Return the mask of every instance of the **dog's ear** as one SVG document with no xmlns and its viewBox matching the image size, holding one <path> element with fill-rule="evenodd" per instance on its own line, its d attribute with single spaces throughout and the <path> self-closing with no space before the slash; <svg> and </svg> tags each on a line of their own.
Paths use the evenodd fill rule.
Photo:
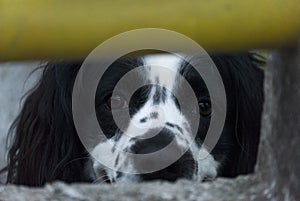
<svg viewBox="0 0 300 201">
<path fill-rule="evenodd" d="M 11 183 L 35 186 L 36 185 L 42 185 L 46 182 L 58 179 L 68 182 L 84 180 L 77 175 L 82 175 L 84 160 L 79 159 L 85 156 L 84 149 L 76 133 L 73 123 L 71 105 L 72 89 L 75 77 L 81 63 L 79 62 L 66 62 L 56 61 L 48 63 L 45 67 L 41 78 L 39 82 L 27 95 L 20 113 L 12 125 L 9 132 L 10 136 L 11 144 L 10 150 L 8 154 L 8 175 L 7 182 Z"/>
<path fill-rule="evenodd" d="M 232 76 L 232 79 L 235 90 L 236 114 L 236 133 L 235 133 L 237 141 L 239 153 L 236 157 L 237 163 L 236 169 L 235 171 L 236 175 L 241 174 L 253 173 L 256 162 L 259 140 L 260 136 L 261 118 L 263 103 L 264 99 L 263 94 L 263 82 L 264 74 L 261 68 L 264 64 L 264 59 L 259 55 L 252 53 L 245 53 L 234 56 L 230 62 L 230 68 L 229 70 Z"/>
<path fill-rule="evenodd" d="M 259 142 L 261 121 L 261 117 L 263 102 L 263 71 L 261 68 L 264 64 L 264 58 L 254 53 L 240 53 L 236 54 L 230 54 L 211 56 L 219 70 L 223 80 L 226 91 L 227 101 L 227 118 L 226 120 L 232 128 L 235 140 L 232 151 L 228 157 L 231 159 L 226 170 L 226 176 L 234 177 L 240 174 L 245 174 L 253 172 L 256 163 L 257 151 Z"/>
</svg>

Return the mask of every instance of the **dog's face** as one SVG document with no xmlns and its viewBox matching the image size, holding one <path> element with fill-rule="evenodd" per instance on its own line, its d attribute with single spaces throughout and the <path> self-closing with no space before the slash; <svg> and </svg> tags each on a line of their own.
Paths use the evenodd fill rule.
<svg viewBox="0 0 300 201">
<path fill-rule="evenodd" d="M 219 142 L 212 153 L 208 152 L 203 142 L 210 124 L 211 117 L 215 114 L 213 110 L 209 92 L 202 78 L 194 68 L 180 57 L 170 54 L 156 54 L 141 58 L 121 59 L 110 66 L 100 81 L 96 95 L 96 103 L 95 107 L 100 125 L 108 140 L 100 142 L 93 150 L 93 156 L 110 158 L 113 168 L 107 167 L 96 159 L 92 162 L 96 180 L 100 182 L 106 180 L 110 182 L 129 181 L 145 181 L 159 179 L 173 181 L 179 178 L 191 179 L 200 181 L 213 179 L 227 167 L 226 161 L 234 155 L 236 142 L 235 138 L 236 130 L 235 121 L 227 121 Z M 147 167 L 153 164 L 162 164 L 170 158 L 175 158 L 179 156 L 177 160 L 162 168 L 149 172 L 144 172 Z M 196 101 L 192 100 L 191 94 L 188 94 L 182 78 L 187 81 L 196 97 Z M 228 117 L 235 119 L 236 107 L 228 107 Z M 137 82 L 143 85 L 130 96 L 130 91 Z M 129 75 L 126 82 L 115 89 L 116 85 L 125 75 Z M 138 159 L 121 151 L 123 151 L 144 156 Z M 174 142 L 168 151 L 161 151 L 173 141 Z M 113 112 L 120 120 L 116 126 L 116 121 L 113 117 Z M 162 153 L 148 157 L 144 155 L 156 152 Z M 229 97 L 229 105 L 235 105 Z M 178 103 L 180 98 L 184 99 L 184 103 Z M 139 68 L 135 72 L 130 74 L 133 70 Z M 129 116 L 125 115 L 129 110 Z M 207 157 L 201 158 L 204 154 Z"/>
<path fill-rule="evenodd" d="M 217 176 L 232 177 L 253 172 L 256 161 L 263 98 L 262 91 L 263 72 L 257 66 L 261 61 L 255 54 L 247 53 L 211 56 L 222 78 L 226 93 L 226 120 L 219 139 L 211 152 L 205 142 L 208 129 L 218 114 L 207 88 L 202 78 L 188 61 L 173 55 L 160 55 L 125 57 L 118 60 L 109 67 L 100 80 L 95 97 L 95 109 L 98 121 L 107 139 L 95 142 L 89 154 L 84 146 L 74 125 L 72 105 L 72 92 L 74 88 L 74 82 L 81 66 L 82 61 L 55 61 L 47 63 L 39 83 L 26 97 L 22 110 L 9 131 L 13 135 L 11 148 L 9 152 L 8 177 L 8 182 L 27 185 L 42 185 L 49 181 L 60 180 L 68 182 L 99 181 L 117 182 L 122 181 L 146 181 L 158 179 L 173 181 L 180 178 L 192 179 L 197 181 L 210 180 Z M 102 160 L 95 160 L 103 157 L 112 164 L 109 168 Z M 149 166 L 161 167 L 149 172 Z M 140 84 L 141 88 L 133 89 L 136 83 Z M 126 82 L 117 83 L 127 76 Z M 193 93 L 188 91 L 184 79 Z M 136 156 L 142 156 L 137 160 Z"/>
</svg>

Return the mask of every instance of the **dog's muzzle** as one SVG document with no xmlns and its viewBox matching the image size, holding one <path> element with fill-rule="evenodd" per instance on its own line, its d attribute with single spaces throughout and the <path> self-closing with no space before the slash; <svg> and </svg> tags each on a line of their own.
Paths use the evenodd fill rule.
<svg viewBox="0 0 300 201">
<path fill-rule="evenodd" d="M 134 145 L 130 149 L 130 151 L 135 154 L 142 154 L 146 157 L 142 157 L 142 160 L 137 161 L 133 161 L 133 166 L 137 171 L 145 169 L 145 166 L 148 166 L 150 164 L 161 164 L 164 160 L 181 156 L 181 157 L 172 164 L 165 168 L 151 173 L 144 174 L 140 174 L 140 179 L 144 181 L 157 180 L 157 179 L 170 181 L 174 181 L 180 178 L 192 179 L 194 170 L 196 172 L 196 163 L 192 155 L 189 150 L 186 150 L 175 142 L 176 143 L 171 144 L 171 143 L 177 135 L 173 133 L 168 129 L 164 128 L 159 132 L 155 129 L 148 131 L 145 135 L 141 136 L 145 139 L 132 139 L 135 141 Z M 155 157 L 147 156 L 147 155 L 155 152 L 159 152 L 162 153 Z M 168 151 L 164 149 L 168 145 L 171 147 Z"/>
</svg>

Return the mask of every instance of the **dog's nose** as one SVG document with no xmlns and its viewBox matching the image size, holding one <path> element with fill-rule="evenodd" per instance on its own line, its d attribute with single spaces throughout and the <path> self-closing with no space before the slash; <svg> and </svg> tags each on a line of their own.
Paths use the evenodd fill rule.
<svg viewBox="0 0 300 201">
<path fill-rule="evenodd" d="M 136 154 L 146 154 L 153 153 L 162 149 L 172 142 L 173 138 L 174 140 L 174 134 L 168 129 L 164 128 L 160 131 L 159 131 L 156 129 L 152 129 L 142 136 L 142 139 L 137 139 L 134 145 L 131 149 L 132 152 Z"/>
<path fill-rule="evenodd" d="M 141 174 L 139 175 L 142 181 L 160 180 L 175 181 L 180 178 L 192 179 L 196 166 L 196 164 L 190 151 L 183 153 L 184 149 L 178 145 L 173 146 L 170 152 L 165 152 L 161 150 L 165 147 L 171 143 L 175 136 L 169 129 L 164 128 L 159 132 L 155 136 L 155 130 L 149 131 L 146 135 L 147 139 L 137 140 L 131 151 L 137 154 L 148 154 L 161 151 L 163 152 L 157 156 L 159 157 L 146 157 L 140 161 L 135 163 L 134 166 L 138 169 L 142 169 L 149 164 L 156 164 L 163 163 L 164 160 L 166 160 L 166 157 L 176 157 L 177 154 L 179 159 L 163 169 L 158 170 L 154 172 L 145 174 Z"/>
</svg>

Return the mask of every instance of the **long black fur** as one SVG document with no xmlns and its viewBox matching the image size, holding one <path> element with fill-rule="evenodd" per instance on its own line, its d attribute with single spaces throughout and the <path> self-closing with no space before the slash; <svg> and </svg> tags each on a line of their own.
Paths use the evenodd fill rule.
<svg viewBox="0 0 300 201">
<path fill-rule="evenodd" d="M 72 118 L 72 89 L 76 75 L 81 65 L 81 61 L 52 61 L 45 66 L 42 76 L 39 82 L 31 91 L 24 101 L 22 110 L 10 128 L 9 134 L 12 141 L 8 156 L 8 175 L 7 182 L 10 183 L 34 186 L 39 186 L 51 181 L 60 180 L 67 182 L 91 182 L 84 170 L 84 166 L 88 160 L 88 154 L 81 143 L 77 135 Z M 263 62 L 257 55 L 249 53 L 226 55 L 214 55 L 212 57 L 218 68 L 224 81 L 227 97 L 230 101 L 234 103 L 235 110 L 235 114 L 229 115 L 226 121 L 236 121 L 236 145 L 233 152 L 225 165 L 221 176 L 234 177 L 240 174 L 245 174 L 253 172 L 256 161 L 257 149 L 259 140 L 260 120 L 263 98 L 262 86 L 263 78 L 263 71 L 256 66 L 263 64 Z"/>
</svg>

